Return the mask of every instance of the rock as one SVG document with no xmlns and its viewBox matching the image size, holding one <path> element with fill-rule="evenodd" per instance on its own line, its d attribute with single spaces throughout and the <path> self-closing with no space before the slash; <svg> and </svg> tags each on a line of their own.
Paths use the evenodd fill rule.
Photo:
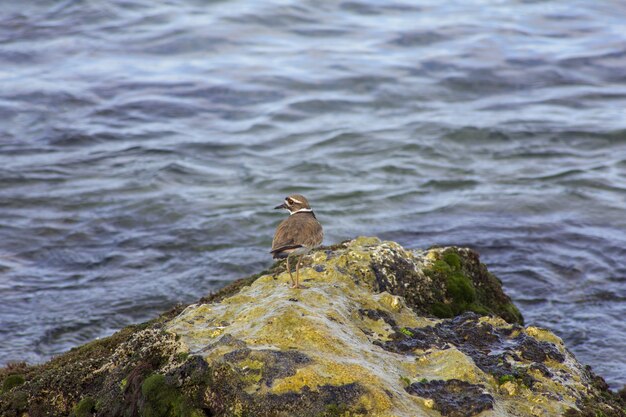
<svg viewBox="0 0 626 417">
<path fill-rule="evenodd" d="M 416 382 L 407 387 L 406 391 L 417 396 L 430 399 L 432 402 L 427 403 L 428 408 L 433 408 L 439 411 L 442 415 L 452 417 L 462 417 L 478 415 L 483 411 L 493 409 L 494 397 L 487 393 L 484 387 L 480 385 L 474 385 L 467 382 L 456 379 L 450 379 L 448 380 L 436 380 L 428 382 Z"/>
<path fill-rule="evenodd" d="M 239 281 L 189 306 L 177 308 L 148 323 L 124 329 L 110 337 L 84 345 L 39 366 L 14 365 L 1 370 L 0 412 L 2 416 L 225 416 L 461 416 L 624 415 L 624 399 L 608 390 L 602 379 L 577 362 L 558 337 L 547 330 L 523 325 L 522 316 L 503 292 L 499 280 L 485 269 L 475 252 L 461 248 L 437 248 L 426 251 L 407 251 L 397 244 L 372 238 L 360 238 L 310 253 L 301 272 L 307 290 L 290 290 L 284 261 L 276 263 L 270 270 Z"/>
</svg>

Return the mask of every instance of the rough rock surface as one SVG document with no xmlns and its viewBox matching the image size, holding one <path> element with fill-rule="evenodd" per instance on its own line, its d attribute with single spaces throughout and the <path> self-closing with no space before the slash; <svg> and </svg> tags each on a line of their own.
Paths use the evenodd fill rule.
<svg viewBox="0 0 626 417">
<path fill-rule="evenodd" d="M 0 416 L 256 416 L 503 416 L 624 416 L 624 399 L 610 392 L 601 379 L 576 361 L 557 336 L 545 329 L 523 326 L 522 316 L 503 292 L 499 280 L 487 271 L 473 250 L 458 248 L 437 248 L 426 251 L 407 251 L 394 242 L 382 242 L 374 238 L 360 238 L 311 253 L 301 274 L 307 289 L 290 289 L 283 261 L 263 273 L 239 281 L 187 308 L 177 308 L 148 323 L 128 327 L 110 337 L 79 347 L 40 366 L 15 364 L 0 370 Z"/>
</svg>

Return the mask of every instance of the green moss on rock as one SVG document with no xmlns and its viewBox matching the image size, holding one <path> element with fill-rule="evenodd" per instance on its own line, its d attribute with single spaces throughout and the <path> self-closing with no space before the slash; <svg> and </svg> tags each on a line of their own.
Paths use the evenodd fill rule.
<svg viewBox="0 0 626 417">
<path fill-rule="evenodd" d="M 85 397 L 74 407 L 72 412 L 71 417 L 88 417 L 93 416 L 96 409 L 96 402 L 93 398 L 89 397 Z"/>
<path fill-rule="evenodd" d="M 504 294 L 499 280 L 487 271 L 486 267 L 480 262 L 477 254 L 469 249 L 451 247 L 442 249 L 438 248 L 432 249 L 429 255 L 432 261 L 425 263 L 423 271 L 432 280 L 441 284 L 443 300 L 433 302 L 430 306 L 429 312 L 437 317 L 446 318 L 457 316 L 465 312 L 470 311 L 483 315 L 497 315 L 512 323 L 523 323 L 523 318 L 508 296 Z"/>
<path fill-rule="evenodd" d="M 345 405 L 329 404 L 323 412 L 318 417 L 352 417 L 353 415 L 348 409 Z"/>
<path fill-rule="evenodd" d="M 176 387 L 168 383 L 165 374 L 154 373 L 146 378 L 141 386 L 142 400 L 143 398 L 140 414 L 143 417 L 200 417 L 204 415 L 201 411 L 193 407 L 189 399 Z"/>
<path fill-rule="evenodd" d="M 407 336 L 412 337 L 413 335 L 413 333 L 408 329 L 404 327 L 400 329 L 400 332 L 406 335 Z"/>
<path fill-rule="evenodd" d="M 451 269 L 455 271 L 459 271 L 461 270 L 462 264 L 461 258 L 458 254 L 458 253 L 453 250 L 447 250 L 443 252 L 443 256 L 442 257 L 445 262 Z"/>
<path fill-rule="evenodd" d="M 25 381 L 24 377 L 21 375 L 17 375 L 13 374 L 15 375 L 10 375 L 5 378 L 2 384 L 2 392 L 7 392 L 14 388 L 15 387 L 22 385 Z"/>
</svg>

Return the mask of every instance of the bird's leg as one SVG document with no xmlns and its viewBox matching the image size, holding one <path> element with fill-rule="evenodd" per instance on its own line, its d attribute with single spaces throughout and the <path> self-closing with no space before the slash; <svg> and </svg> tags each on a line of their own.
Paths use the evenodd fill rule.
<svg viewBox="0 0 626 417">
<path fill-rule="evenodd" d="M 289 261 L 290 259 L 290 255 L 288 255 L 287 258 L 287 270 L 289 273 L 292 285 L 291 283 L 292 288 L 294 285 L 294 281 L 290 267 Z"/>
<path fill-rule="evenodd" d="M 296 280 L 294 288 L 302 288 L 299 284 L 299 269 L 304 255 L 300 255 L 296 267 Z"/>
</svg>

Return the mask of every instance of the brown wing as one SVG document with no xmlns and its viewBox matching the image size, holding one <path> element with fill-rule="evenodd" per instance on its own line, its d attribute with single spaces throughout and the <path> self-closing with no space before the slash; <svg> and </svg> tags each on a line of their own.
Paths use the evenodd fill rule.
<svg viewBox="0 0 626 417">
<path fill-rule="evenodd" d="M 304 246 L 309 247 L 314 247 L 320 245 L 323 239 L 323 231 L 320 223 L 316 220 L 314 216 L 309 213 L 301 213 L 290 216 L 280 223 L 276 230 L 272 244 L 272 253 L 277 253 L 285 250 L 297 248 Z"/>
</svg>

